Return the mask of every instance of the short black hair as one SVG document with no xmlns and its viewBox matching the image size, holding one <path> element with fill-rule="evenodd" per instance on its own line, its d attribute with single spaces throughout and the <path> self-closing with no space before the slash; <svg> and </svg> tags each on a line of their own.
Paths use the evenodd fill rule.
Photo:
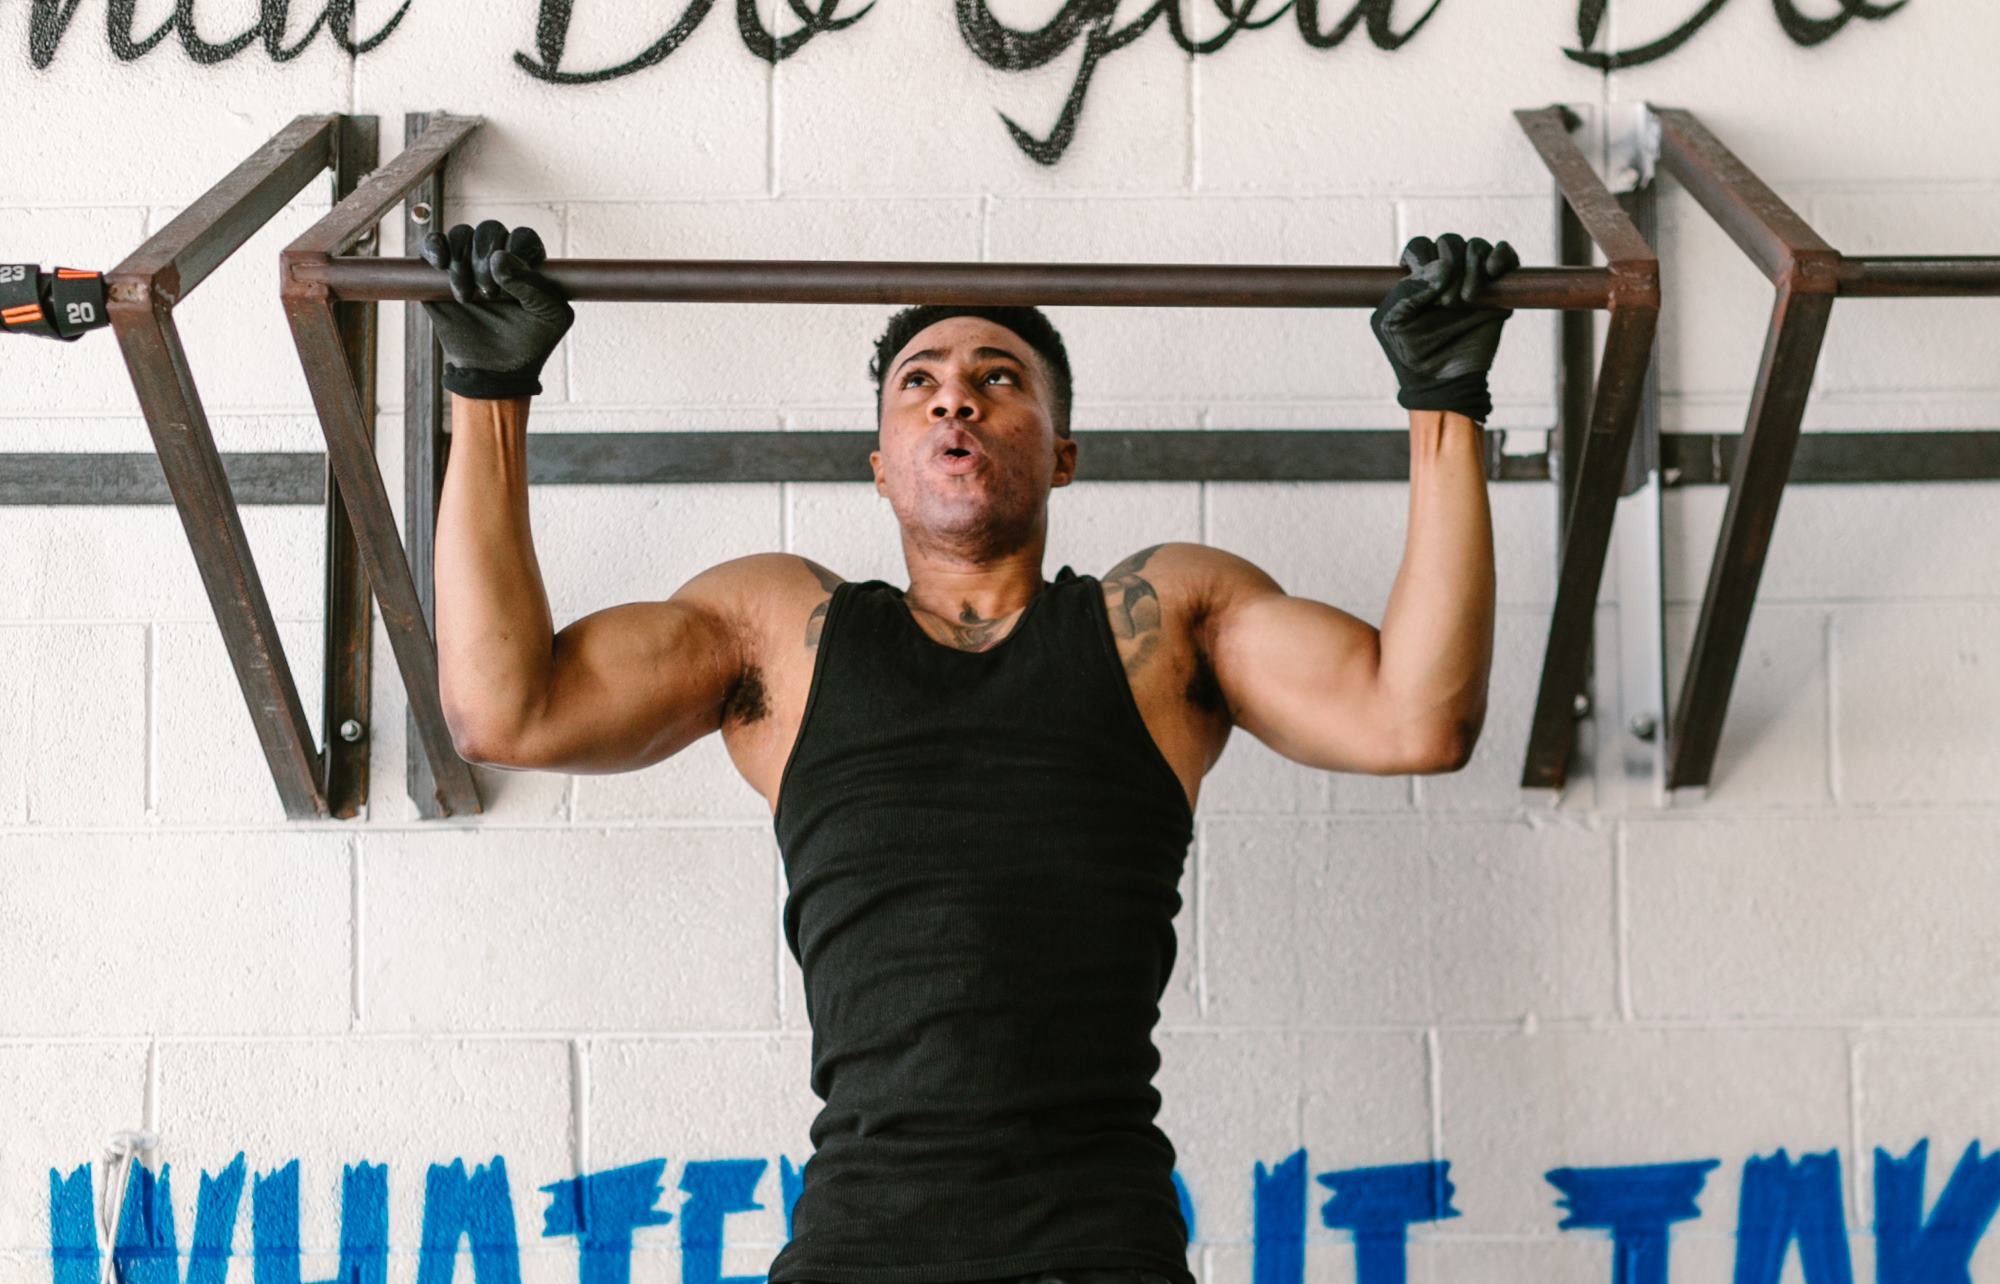
<svg viewBox="0 0 2000 1284">
<path fill-rule="evenodd" d="M 1015 333 L 1039 355 L 1047 371 L 1052 389 L 1052 421 L 1058 437 L 1069 438 L 1072 395 L 1071 371 L 1064 343 L 1052 323 L 1038 308 L 1030 306 L 968 306 L 927 304 L 908 307 L 890 317 L 883 333 L 877 339 L 868 371 L 876 386 L 877 423 L 881 421 L 883 386 L 891 362 L 915 335 L 939 321 L 956 316 L 975 316 L 1002 326 Z"/>
</svg>

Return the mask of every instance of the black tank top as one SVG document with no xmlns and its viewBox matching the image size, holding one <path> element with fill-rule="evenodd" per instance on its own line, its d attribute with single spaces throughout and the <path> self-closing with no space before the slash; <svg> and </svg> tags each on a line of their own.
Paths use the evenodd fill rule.
<svg viewBox="0 0 2000 1284">
<path fill-rule="evenodd" d="M 1176 1150 L 1154 1121 L 1161 1100 L 1151 1081 L 1161 1061 L 1151 1036 L 1177 951 L 1173 922 L 1193 820 L 1184 789 L 1144 724 L 1116 650 L 1098 580 L 1063 567 L 1000 642 L 984 652 L 960 652 L 925 635 L 895 587 L 879 580 L 838 584 L 827 607 L 799 735 L 784 770 L 774 823 L 787 874 L 785 938 L 802 971 L 812 1035 L 811 1088 L 822 1099 L 785 1246 L 770 1266 L 769 1283 L 947 1284 L 1061 1268 L 1142 1268 L 1188 1284 L 1187 1231 L 1172 1178 Z"/>
</svg>

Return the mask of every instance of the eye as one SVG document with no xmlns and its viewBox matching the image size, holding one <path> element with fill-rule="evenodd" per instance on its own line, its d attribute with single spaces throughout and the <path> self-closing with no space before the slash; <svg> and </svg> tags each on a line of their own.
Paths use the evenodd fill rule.
<svg viewBox="0 0 2000 1284">
<path fill-rule="evenodd" d="M 988 372 L 986 378 L 990 380 L 995 376 L 1003 376 L 1008 380 L 1018 385 L 1019 379 L 1011 369 L 999 368 Z M 925 377 L 924 372 L 920 371 L 913 371 L 902 378 L 899 387 L 908 388 L 911 380 Z"/>
</svg>

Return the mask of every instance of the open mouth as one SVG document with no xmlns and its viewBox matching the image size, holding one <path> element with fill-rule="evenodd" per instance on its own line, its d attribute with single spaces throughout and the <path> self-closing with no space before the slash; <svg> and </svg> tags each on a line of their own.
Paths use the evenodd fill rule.
<svg viewBox="0 0 2000 1284">
<path fill-rule="evenodd" d="M 935 457 L 937 465 L 943 471 L 953 474 L 963 474 L 972 472 L 979 468 L 984 458 L 966 448 L 949 448 L 942 451 Z"/>
</svg>

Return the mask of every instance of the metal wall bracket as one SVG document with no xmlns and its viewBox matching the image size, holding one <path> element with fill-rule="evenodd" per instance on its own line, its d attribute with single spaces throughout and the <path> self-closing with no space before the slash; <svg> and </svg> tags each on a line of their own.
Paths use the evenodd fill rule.
<svg viewBox="0 0 2000 1284">
<path fill-rule="evenodd" d="M 1729 480 L 1729 496 L 1707 582 L 1685 678 L 1667 728 L 1666 788 L 1693 800 L 1705 794 L 1784 487 L 1791 472 L 1807 397 L 1835 297 L 2000 296 L 2000 256 L 1844 256 L 1830 246 L 1688 110 L 1648 105 L 1660 128 L 1662 167 L 1683 186 L 1772 282 L 1776 292 L 1757 375 Z"/>
<path fill-rule="evenodd" d="M 333 503 L 328 504 L 323 722 L 325 748 L 316 747 L 173 317 L 176 306 L 323 169 L 333 169 L 333 199 L 344 199 L 376 161 L 375 117 L 324 115 L 297 117 L 106 275 L 110 317 L 149 430 L 285 812 L 292 820 L 355 816 L 366 798 L 369 700 L 367 599 L 352 559 L 353 543 Z M 327 342 L 340 361 L 338 376 L 351 398 L 373 407 L 373 309 L 348 308 L 328 319 Z"/>
<path fill-rule="evenodd" d="M 1552 473 L 1559 477 L 1559 556 L 1556 593 L 1521 780 L 1524 797 L 1549 804 L 1559 801 L 1577 739 L 1577 722 L 1588 708 L 1589 665 L 1597 599 L 1652 352 L 1659 308 L 1659 266 L 1653 251 L 1571 136 L 1582 119 L 1560 105 L 1513 113 L 1555 181 L 1559 199 L 1559 252 L 1565 264 L 1588 263 L 1592 242 L 1604 254 L 1611 283 L 1608 326 L 1594 387 L 1589 367 L 1594 344 L 1591 313 L 1565 313 L 1559 353 L 1559 416 L 1550 449 Z"/>
</svg>

